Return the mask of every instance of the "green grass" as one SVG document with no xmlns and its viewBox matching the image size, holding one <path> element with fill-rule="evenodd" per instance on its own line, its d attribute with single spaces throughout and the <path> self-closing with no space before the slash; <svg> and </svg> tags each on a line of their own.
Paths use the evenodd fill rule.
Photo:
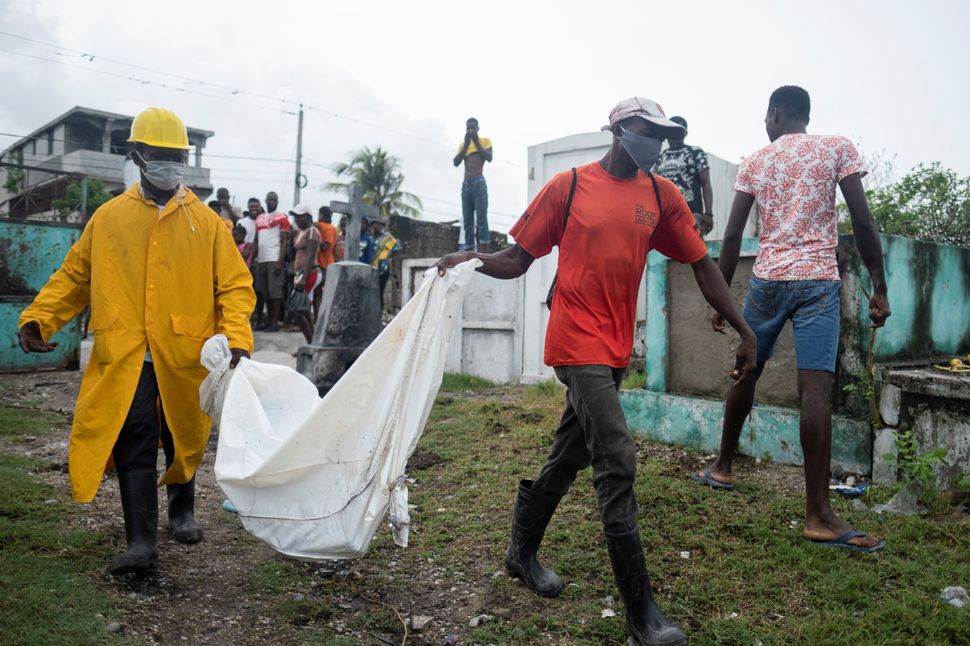
<svg viewBox="0 0 970 646">
<path fill-rule="evenodd" d="M 611 573 L 588 470 L 581 472 L 571 493 L 562 502 L 542 546 L 541 557 L 563 577 L 567 589 L 558 599 L 543 599 L 494 571 L 501 570 L 518 479 L 535 477 L 547 453 L 562 408 L 563 390 L 552 381 L 475 396 L 442 396 L 435 405 L 418 450 L 437 457 L 411 473 L 412 530 L 409 549 L 395 548 L 386 527 L 379 530 L 367 556 L 349 565 L 351 573 L 320 573 L 333 565 L 299 563 L 278 558 L 246 563 L 251 573 L 241 593 L 259 602 L 259 614 L 272 617 L 297 636 L 297 643 L 341 645 L 359 643 L 351 634 L 389 635 L 399 642 L 404 632 L 394 611 L 435 616 L 424 636 L 427 643 L 441 643 L 442 622 L 454 621 L 463 644 L 624 644 L 626 632 L 620 605 L 614 618 L 601 619 L 603 596 L 619 597 Z M 647 458 L 638 462 L 639 523 L 659 604 L 690 636 L 692 644 L 970 644 L 968 611 L 945 606 L 938 598 L 943 587 L 970 583 L 970 525 L 965 518 L 883 518 L 853 511 L 850 502 L 836 497 L 836 511 L 861 528 L 887 537 L 888 549 L 878 556 L 845 553 L 808 544 L 800 537 L 803 498 L 741 481 L 735 494 L 712 491 L 689 481 L 680 460 L 646 445 Z M 113 643 L 104 628 L 116 612 L 92 582 L 109 555 L 93 534 L 71 529 L 63 518 L 73 512 L 47 487 L 26 474 L 35 463 L 22 458 L 0 455 L 0 642 L 6 644 Z M 461 376 L 451 376 L 449 392 L 490 387 Z M 460 600 L 472 588 L 483 601 L 481 609 L 466 609 Z M 494 615 L 494 620 L 472 630 L 467 619 L 480 613 Z M 885 500 L 893 490 L 873 487 L 871 498 Z M 27 422 L 15 415 L 12 423 L 23 429 Z"/>
<path fill-rule="evenodd" d="M 627 372 L 621 385 L 621 389 L 627 390 L 634 389 L 644 389 L 646 386 L 646 378 L 645 371 L 640 370 L 636 371 L 631 370 Z"/>
<path fill-rule="evenodd" d="M 27 408 L 10 408 L 0 407 L 0 436 L 14 440 L 29 436 L 36 436 L 48 433 L 58 428 L 65 429 L 70 428 L 70 424 L 64 416 L 53 413 L 49 413 Z"/>
<path fill-rule="evenodd" d="M 816 643 L 942 644 L 970 642 L 970 623 L 965 612 L 942 604 L 938 597 L 943 587 L 970 582 L 970 534 L 966 520 L 935 521 L 922 518 L 882 518 L 854 511 L 847 500 L 835 499 L 838 513 L 862 528 L 885 536 L 889 545 L 883 554 L 871 556 L 826 549 L 805 542 L 790 522 L 802 520 L 803 498 L 742 483 L 737 494 L 712 491 L 690 482 L 681 463 L 649 459 L 638 464 L 637 496 L 641 506 L 640 525 L 655 589 L 664 610 L 690 634 L 692 644 Z M 417 531 L 412 548 L 418 556 L 464 568 L 470 559 L 480 560 L 485 576 L 501 566 L 517 479 L 534 477 L 547 453 L 560 411 L 562 391 L 533 386 L 522 390 L 522 400 L 501 402 L 461 399 L 436 406 L 419 448 L 441 455 L 445 462 L 418 473 L 411 501 L 419 507 L 412 519 Z M 490 622 L 467 636 L 471 643 L 545 643 L 550 636 L 576 644 L 623 643 L 625 631 L 620 608 L 615 619 L 600 619 L 600 597 L 619 595 L 613 583 L 588 471 L 581 473 L 571 494 L 564 499 L 543 543 L 542 555 L 571 585 L 557 601 L 541 600 L 503 577 L 492 584 L 491 594 L 512 611 L 507 621 Z"/>
<path fill-rule="evenodd" d="M 445 373 L 443 379 L 440 390 L 446 392 L 457 392 L 467 390 L 475 390 L 493 388 L 497 385 L 487 379 L 459 373 Z"/>
<path fill-rule="evenodd" d="M 39 461 L 0 453 L 0 609 L 0 640 L 5 644 L 31 645 L 124 643 L 123 639 L 106 632 L 106 625 L 116 617 L 116 610 L 94 583 L 94 575 L 104 567 L 108 552 L 96 533 L 71 527 L 67 520 L 77 511 L 63 499 L 64 494 L 37 480 L 29 471 L 39 465 Z M 0 409 L 0 435 L 44 433 L 54 425 L 66 426 L 64 417 L 14 409 Z"/>
</svg>

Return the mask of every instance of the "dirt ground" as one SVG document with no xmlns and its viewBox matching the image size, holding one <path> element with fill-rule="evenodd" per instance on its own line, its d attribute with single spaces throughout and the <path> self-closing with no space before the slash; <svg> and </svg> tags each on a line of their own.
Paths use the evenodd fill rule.
<svg viewBox="0 0 970 646">
<path fill-rule="evenodd" d="M 298 621 L 279 617 L 280 604 L 304 601 L 304 593 L 253 584 L 259 570 L 272 572 L 272 565 L 290 563 L 244 530 L 236 517 L 220 508 L 224 497 L 213 476 L 215 442 L 213 438 L 197 476 L 197 517 L 207 536 L 199 545 L 185 546 L 172 541 L 164 525 L 165 495 L 160 493 L 159 574 L 143 579 L 111 577 L 105 569 L 90 574 L 122 610 L 121 633 L 135 643 L 156 644 L 188 643 L 248 645 L 306 643 Z M 404 625 L 395 621 L 398 606 L 404 622 L 412 613 L 433 615 L 436 621 L 420 634 L 410 633 L 408 644 L 457 644 L 468 631 L 468 617 L 486 608 L 494 616 L 509 612 L 503 590 L 488 585 L 494 577 L 502 576 L 501 563 L 485 562 L 471 553 L 458 576 L 431 562 L 414 568 L 414 558 L 384 554 L 373 558 L 349 563 L 300 564 L 302 576 L 309 579 L 309 586 L 345 587 L 346 595 L 337 603 L 347 617 L 332 617 L 327 625 L 347 643 L 399 644 Z M 0 406 L 52 411 L 71 416 L 80 380 L 79 372 L 0 375 Z M 47 463 L 35 474 L 68 497 L 67 451 L 69 427 L 43 436 L 0 444 L 1 451 L 34 457 Z M 116 478 L 107 476 L 93 504 L 83 505 L 72 521 L 101 535 L 113 549 L 122 552 L 125 540 Z M 744 461 L 739 466 L 739 474 L 750 480 L 794 493 L 802 491 L 801 469 Z M 701 460 L 676 447 L 649 445 L 651 455 L 687 469 L 699 466 Z M 435 464 L 436 455 L 419 452 L 413 456 L 412 469 L 417 470 Z M 372 630 L 349 619 L 355 615 L 380 617 Z M 515 607 L 515 614 L 548 612 L 544 603 L 536 600 L 534 608 Z M 401 585 L 391 585 L 396 577 L 407 577 L 407 598 L 400 596 Z M 516 396 L 499 390 L 477 395 L 502 399 Z M 384 585 L 399 591 L 387 596 L 382 589 Z M 361 589 L 372 589 L 372 596 L 359 594 Z M 374 586 L 360 585 L 370 579 Z"/>
</svg>

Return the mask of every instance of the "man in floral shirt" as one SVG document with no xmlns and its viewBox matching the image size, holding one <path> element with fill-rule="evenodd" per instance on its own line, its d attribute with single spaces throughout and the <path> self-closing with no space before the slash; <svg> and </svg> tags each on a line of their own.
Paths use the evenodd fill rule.
<svg viewBox="0 0 970 646">
<path fill-rule="evenodd" d="M 673 182 L 679 189 L 692 212 L 702 235 L 707 235 L 713 228 L 713 192 L 707 155 L 700 147 L 684 144 L 687 131 L 687 122 L 683 117 L 675 116 L 670 120 L 683 126 L 683 134 L 676 137 L 668 138 L 668 146 L 660 155 L 652 170 Z"/>
<path fill-rule="evenodd" d="M 719 266 L 727 283 L 731 283 L 739 255 L 743 231 L 753 202 L 757 200 L 762 220 L 759 250 L 744 307 L 744 317 L 757 336 L 757 366 L 754 378 L 730 390 L 727 398 L 719 457 L 710 467 L 690 476 L 714 488 L 732 488 L 732 462 L 743 424 L 752 407 L 756 381 L 771 354 L 778 335 L 788 320 L 793 321 L 800 402 L 800 431 L 806 482 L 806 518 L 803 536 L 821 545 L 865 552 L 881 551 L 886 542 L 854 529 L 835 515 L 830 505 L 828 485 L 831 448 L 831 395 L 839 339 L 840 281 L 836 259 L 837 225 L 835 202 L 837 184 L 841 189 L 849 210 L 857 247 L 872 279 L 873 292 L 868 302 L 872 328 L 881 327 L 890 315 L 880 239 L 860 181 L 867 171 L 853 144 L 845 137 L 806 134 L 810 110 L 809 94 L 801 87 L 783 86 L 771 94 L 765 121 L 770 144 L 744 160 L 738 173 L 735 198 L 723 242 Z M 724 320 L 716 314 L 713 321 L 715 331 L 724 332 Z"/>
</svg>

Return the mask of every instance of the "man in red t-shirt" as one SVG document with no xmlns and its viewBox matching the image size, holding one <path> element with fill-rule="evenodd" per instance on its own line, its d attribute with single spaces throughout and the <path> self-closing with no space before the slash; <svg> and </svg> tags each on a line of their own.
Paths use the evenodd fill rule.
<svg viewBox="0 0 970 646">
<path fill-rule="evenodd" d="M 572 172 L 558 173 L 540 192 L 510 232 L 517 244 L 497 253 L 457 252 L 438 261 L 439 272 L 472 258 L 483 261 L 479 271 L 495 278 L 511 279 L 523 275 L 535 259 L 559 247 L 558 270 L 546 338 L 545 361 L 567 387 L 566 406 L 548 459 L 536 480 L 520 482 L 506 564 L 509 570 L 540 595 L 555 596 L 563 590 L 557 574 L 539 564 L 536 554 L 549 520 L 580 469 L 592 466 L 598 505 L 614 573 L 626 610 L 627 625 L 637 643 L 686 644 L 686 638 L 657 607 L 652 597 L 637 524 L 637 503 L 633 489 L 636 467 L 635 451 L 617 393 L 632 352 L 637 296 L 648 253 L 653 248 L 674 260 L 690 264 L 704 297 L 741 335 L 733 377 L 743 384 L 755 365 L 755 337 L 696 230 L 694 217 L 679 191 L 669 180 L 648 174 L 666 136 L 683 134 L 682 126 L 667 119 L 659 105 L 650 99 L 632 98 L 620 102 L 611 112 L 609 130 L 615 136 L 609 152 L 599 161 L 576 169 L 576 186 L 566 219 Z"/>
</svg>

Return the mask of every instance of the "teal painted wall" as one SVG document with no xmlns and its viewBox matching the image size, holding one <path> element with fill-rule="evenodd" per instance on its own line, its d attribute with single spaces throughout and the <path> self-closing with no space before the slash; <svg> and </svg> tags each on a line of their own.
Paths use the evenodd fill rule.
<svg viewBox="0 0 970 646">
<path fill-rule="evenodd" d="M 724 403 L 719 401 L 640 390 L 621 392 L 620 397 L 630 431 L 657 442 L 680 445 L 707 452 L 716 452 L 719 446 Z M 746 423 L 739 442 L 739 451 L 746 455 L 767 458 L 780 463 L 801 465 L 803 461 L 799 437 L 799 415 L 797 410 L 771 406 L 755 407 Z M 853 473 L 869 473 L 871 469 L 871 435 L 867 424 L 835 415 L 833 419 L 832 462 Z"/>
<path fill-rule="evenodd" d="M 70 248 L 80 236 L 81 228 L 75 226 L 0 219 L 0 370 L 9 371 L 77 367 L 80 347 L 79 326 L 76 319 L 51 339 L 60 345 L 52 353 L 27 355 L 20 350 L 17 336 L 19 316 L 61 264 Z"/>
<path fill-rule="evenodd" d="M 935 244 L 897 236 L 882 235 L 889 300 L 893 313 L 884 328 L 878 331 L 874 350 L 876 362 L 885 364 L 927 363 L 935 359 L 970 352 L 970 248 Z M 853 274 L 864 290 L 871 293 L 871 281 L 855 248 L 853 236 L 841 236 L 839 248 L 840 266 L 844 274 Z M 857 289 L 856 299 L 849 302 L 855 313 L 850 322 L 843 315 L 843 326 L 854 323 L 855 339 L 842 339 L 847 344 L 857 341 L 860 352 L 868 352 L 868 305 L 861 291 Z"/>
<path fill-rule="evenodd" d="M 923 242 L 901 237 L 881 235 L 892 316 L 877 334 L 874 357 L 879 364 L 924 364 L 943 357 L 970 353 L 970 249 Z M 622 399 L 631 429 L 653 439 L 713 451 L 718 447 L 723 402 L 668 394 L 669 340 L 667 258 L 652 252 L 647 262 L 646 391 L 623 392 Z M 865 404 L 858 387 L 851 396 L 841 386 L 856 382 L 867 355 L 870 333 L 866 293 L 872 290 L 868 273 L 857 252 L 853 236 L 839 236 L 838 258 L 842 281 L 842 333 L 834 397 L 836 409 L 843 417 L 834 417 L 833 460 L 858 467 L 850 470 L 869 472 L 871 465 L 871 440 Z M 750 455 L 767 456 L 782 463 L 801 463 L 797 410 L 764 406 L 756 408 L 741 440 L 741 451 Z M 742 256 L 756 256 L 758 245 L 756 238 L 742 241 Z M 720 242 L 710 242 L 707 247 L 712 258 L 720 255 Z"/>
</svg>

